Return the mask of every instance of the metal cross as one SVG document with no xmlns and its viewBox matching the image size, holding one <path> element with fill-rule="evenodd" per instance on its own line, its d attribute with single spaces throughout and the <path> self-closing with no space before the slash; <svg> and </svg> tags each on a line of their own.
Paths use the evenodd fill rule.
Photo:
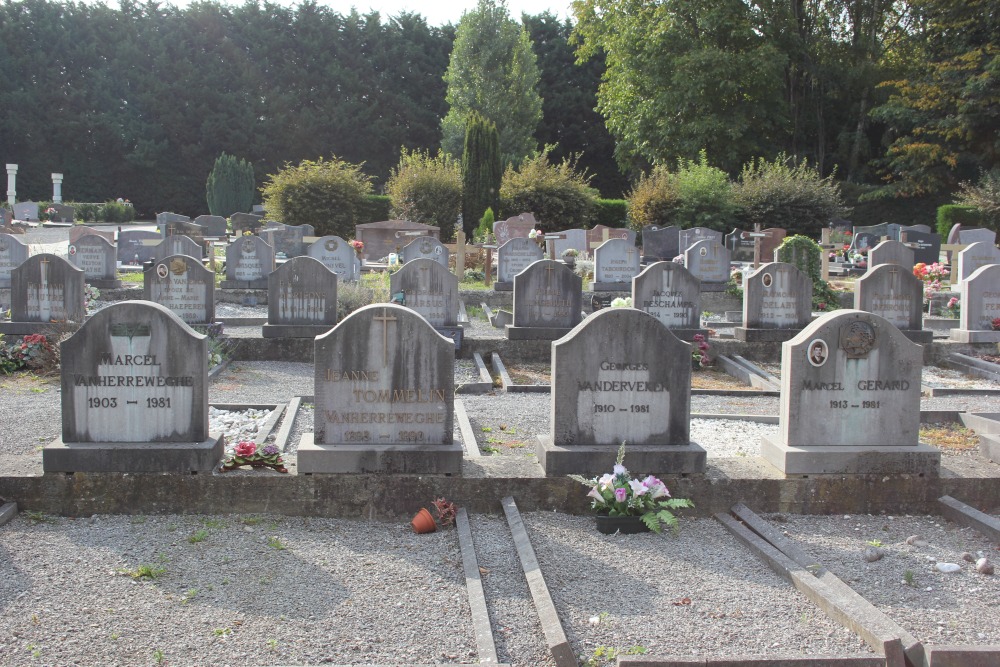
<svg viewBox="0 0 1000 667">
<path fill-rule="evenodd" d="M 383 323 L 383 367 L 387 366 L 387 329 L 388 323 L 397 321 L 397 318 L 393 316 L 391 317 L 386 315 L 386 311 L 383 307 L 382 315 L 373 317 L 374 320 L 379 321 Z"/>
</svg>

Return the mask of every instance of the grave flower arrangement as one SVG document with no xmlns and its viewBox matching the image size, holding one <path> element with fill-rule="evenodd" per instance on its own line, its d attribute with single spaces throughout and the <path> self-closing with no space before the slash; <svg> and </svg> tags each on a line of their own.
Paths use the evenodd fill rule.
<svg viewBox="0 0 1000 667">
<path fill-rule="evenodd" d="M 993 331 L 1000 331 L 1000 318 L 994 318 L 991 322 L 991 327 Z"/>
<path fill-rule="evenodd" d="M 349 244 L 354 250 L 359 257 L 364 250 L 364 242 L 356 239 L 348 242 Z"/>
<path fill-rule="evenodd" d="M 623 464 L 625 452 L 624 441 L 618 451 L 617 459 L 612 471 L 598 478 L 588 479 L 578 475 L 570 475 L 570 478 L 591 488 L 587 496 L 592 499 L 591 506 L 597 513 L 613 517 L 639 516 L 644 525 L 653 532 L 660 533 L 664 524 L 676 532 L 679 526 L 673 510 L 695 507 L 690 499 L 672 498 L 665 484 L 657 478 L 651 475 L 641 479 L 634 479 Z"/>
<path fill-rule="evenodd" d="M 623 297 L 618 297 L 611 301 L 610 307 L 615 308 L 632 308 L 632 298 L 628 297 L 622 298 Z"/>
<path fill-rule="evenodd" d="M 943 264 L 936 262 L 929 265 L 921 262 L 914 265 L 913 272 L 914 275 L 925 282 L 940 282 L 949 276 L 949 271 Z"/>
<path fill-rule="evenodd" d="M 955 297 L 951 297 L 946 305 L 942 310 L 942 314 L 949 317 L 957 318 L 960 316 L 961 306 L 959 298 Z M 996 319 L 993 322 L 993 329 L 997 331 L 996 323 Z"/>
<path fill-rule="evenodd" d="M 708 353 L 710 347 L 704 335 L 702 334 L 695 334 L 693 338 L 694 344 L 694 348 L 692 352 L 692 357 L 693 365 L 695 369 L 707 367 L 710 363 Z"/>
<path fill-rule="evenodd" d="M 528 238 L 533 240 L 544 250 L 545 246 L 545 242 L 544 233 L 541 229 L 531 229 L 528 234 Z"/>
<path fill-rule="evenodd" d="M 278 447 L 273 442 L 258 449 L 256 444 L 251 441 L 241 441 L 235 445 L 233 455 L 225 459 L 221 468 L 222 472 L 231 471 L 244 466 L 250 466 L 255 468 L 264 467 L 269 467 L 281 473 L 289 472 L 285 466 Z"/>
</svg>

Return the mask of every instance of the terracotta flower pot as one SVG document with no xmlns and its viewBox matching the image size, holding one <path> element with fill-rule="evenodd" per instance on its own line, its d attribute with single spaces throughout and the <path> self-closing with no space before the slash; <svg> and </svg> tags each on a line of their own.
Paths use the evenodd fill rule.
<svg viewBox="0 0 1000 667">
<path fill-rule="evenodd" d="M 436 528 L 436 524 L 430 512 L 426 509 L 422 508 L 414 517 L 411 522 L 411 524 L 415 532 L 419 534 L 435 532 Z"/>
</svg>

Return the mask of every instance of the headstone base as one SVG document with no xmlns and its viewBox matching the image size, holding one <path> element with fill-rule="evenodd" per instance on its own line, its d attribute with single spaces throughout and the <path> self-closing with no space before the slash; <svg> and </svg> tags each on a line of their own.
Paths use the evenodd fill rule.
<svg viewBox="0 0 1000 667">
<path fill-rule="evenodd" d="M 707 341 L 708 337 L 708 330 L 700 328 L 696 329 L 679 329 L 671 328 L 670 331 L 675 336 L 682 341 L 693 342 L 695 335 L 703 335 Z"/>
<path fill-rule="evenodd" d="M 734 327 L 734 335 L 736 339 L 742 342 L 782 342 L 790 340 L 800 333 L 801 329 L 766 329 L 756 328 Z"/>
<path fill-rule="evenodd" d="M 94 287 L 100 289 L 120 289 L 123 285 L 122 281 L 118 279 L 88 279 L 84 282 Z"/>
<path fill-rule="evenodd" d="M 570 332 L 571 328 L 518 327 L 512 325 L 506 325 L 505 330 L 507 340 L 557 340 Z"/>
<path fill-rule="evenodd" d="M 823 474 L 920 474 L 935 477 L 939 475 L 941 450 L 922 443 L 915 446 L 829 446 L 791 447 L 769 437 L 761 437 L 761 457 L 786 475 Z"/>
<path fill-rule="evenodd" d="M 496 328 L 501 329 L 510 325 L 513 320 L 513 313 L 510 311 L 501 309 L 496 311 L 496 312 L 491 320 L 491 324 Z"/>
<path fill-rule="evenodd" d="M 706 282 L 702 281 L 700 287 L 700 291 L 704 293 L 705 292 L 723 292 L 729 287 L 728 283 L 716 283 Z"/>
<path fill-rule="evenodd" d="M 923 345 L 931 344 L 933 340 L 933 331 L 929 330 L 925 330 L 900 330 L 906 338 L 915 343 Z"/>
<path fill-rule="evenodd" d="M 389 445 L 361 444 L 315 444 L 314 433 L 304 433 L 298 446 L 297 461 L 299 474 L 385 473 L 390 474 L 433 474 L 460 475 L 464 451 L 461 444 L 441 445 L 413 445 L 407 444 Z"/>
<path fill-rule="evenodd" d="M 262 327 L 262 338 L 313 338 L 324 334 L 333 328 L 336 324 L 314 325 L 299 324 L 299 325 L 264 324 Z"/>
<path fill-rule="evenodd" d="M 586 445 L 565 447 L 553 445 L 550 435 L 540 435 L 535 446 L 536 457 L 548 477 L 578 474 L 585 476 L 595 476 L 610 472 L 615 462 L 620 444 L 598 445 Z M 686 445 L 627 445 L 626 464 L 631 470 L 645 474 L 671 474 L 704 473 L 706 466 L 706 451 L 694 442 Z"/>
<path fill-rule="evenodd" d="M 209 473 L 219 465 L 224 455 L 224 437 L 220 434 L 212 434 L 206 441 L 194 443 L 64 443 L 60 437 L 44 448 L 42 454 L 44 472 L 117 472 L 140 473 L 171 473 L 188 474 L 192 472 Z"/>
<path fill-rule="evenodd" d="M 20 335 L 20 336 L 39 333 L 44 334 L 48 334 L 57 329 L 61 332 L 74 332 L 80 328 L 80 323 L 70 322 L 0 322 L 0 334 L 9 335 Z"/>
<path fill-rule="evenodd" d="M 513 291 L 513 282 L 493 282 L 493 291 L 508 292 Z"/>
<path fill-rule="evenodd" d="M 952 329 L 950 335 L 950 340 L 961 343 L 991 343 L 1000 342 L 1000 331 L 972 330 Z"/>
<path fill-rule="evenodd" d="M 258 289 L 267 290 L 267 276 L 259 279 L 249 281 L 229 280 L 223 280 L 220 284 L 220 289 Z"/>
<path fill-rule="evenodd" d="M 619 282 L 595 282 L 591 282 L 590 291 L 595 292 L 616 292 L 631 293 L 632 287 L 631 283 Z"/>
<path fill-rule="evenodd" d="M 1000 463 L 1000 435 L 985 433 L 980 433 L 979 440 L 981 456 L 986 459 L 995 463 Z"/>
</svg>

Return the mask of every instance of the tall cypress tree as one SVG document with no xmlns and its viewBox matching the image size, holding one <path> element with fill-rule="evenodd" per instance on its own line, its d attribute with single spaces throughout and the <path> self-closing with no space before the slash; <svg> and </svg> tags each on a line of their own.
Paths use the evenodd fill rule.
<svg viewBox="0 0 1000 667">
<path fill-rule="evenodd" d="M 499 212 L 499 193 L 503 174 L 500 154 L 499 135 L 495 123 L 473 112 L 469 117 L 466 130 L 462 163 L 463 197 L 462 211 L 464 231 L 470 238 L 487 207 Z"/>
<path fill-rule="evenodd" d="M 207 180 L 207 204 L 212 215 L 228 217 L 237 212 L 249 212 L 253 198 L 255 184 L 253 166 L 247 161 L 222 153 L 216 160 L 213 168 Z"/>
</svg>

